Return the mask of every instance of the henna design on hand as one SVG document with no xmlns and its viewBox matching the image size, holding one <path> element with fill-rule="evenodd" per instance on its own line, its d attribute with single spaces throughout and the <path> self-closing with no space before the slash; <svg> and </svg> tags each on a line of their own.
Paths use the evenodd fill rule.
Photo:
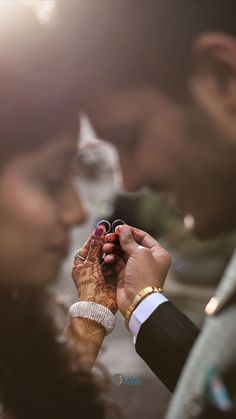
<svg viewBox="0 0 236 419">
<path fill-rule="evenodd" d="M 97 227 L 94 233 L 80 250 L 80 255 L 86 259 L 84 260 L 75 256 L 72 272 L 72 277 L 77 288 L 80 300 L 96 302 L 107 307 L 114 313 L 117 311 L 116 296 L 116 278 L 115 271 L 110 268 L 107 268 L 102 259 L 102 247 L 104 243 L 104 231 L 103 227 Z"/>
<path fill-rule="evenodd" d="M 87 368 L 91 368 L 93 365 L 100 349 L 102 345 L 106 332 L 103 326 L 89 319 L 83 318 L 75 318 L 70 321 L 64 333 L 64 336 L 73 343 L 80 354 L 83 363 Z"/>
</svg>

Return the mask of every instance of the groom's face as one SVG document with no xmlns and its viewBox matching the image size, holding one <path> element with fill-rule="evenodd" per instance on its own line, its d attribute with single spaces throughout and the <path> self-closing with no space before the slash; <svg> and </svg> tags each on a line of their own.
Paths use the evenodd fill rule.
<svg viewBox="0 0 236 419">
<path fill-rule="evenodd" d="M 87 111 L 100 138 L 107 140 L 116 146 L 119 153 L 125 186 L 130 191 L 135 191 L 146 186 L 158 192 L 162 192 L 169 195 L 173 205 L 182 211 L 184 215 L 191 214 L 195 220 L 195 233 L 202 237 L 208 237 L 232 228 L 234 218 L 232 200 L 236 201 L 233 178 L 235 168 L 230 158 L 231 153 L 236 151 L 236 146 L 228 149 L 224 144 L 225 138 L 218 133 L 218 125 L 208 114 L 200 104 L 193 100 L 191 104 L 187 103 L 177 104 L 161 94 L 156 88 L 142 86 L 135 88 L 96 90 L 88 104 Z"/>
</svg>

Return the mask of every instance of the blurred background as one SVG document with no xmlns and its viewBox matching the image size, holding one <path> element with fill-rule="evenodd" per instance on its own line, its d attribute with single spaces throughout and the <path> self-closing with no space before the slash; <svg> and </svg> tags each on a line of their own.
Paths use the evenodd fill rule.
<svg viewBox="0 0 236 419">
<path fill-rule="evenodd" d="M 74 231 L 70 254 L 63 267 L 59 281 L 53 290 L 58 299 L 69 305 L 77 300 L 77 294 L 71 278 L 71 270 L 74 254 L 82 245 L 91 233 L 98 221 L 105 218 L 112 221 L 118 218 L 124 219 L 128 224 L 136 226 L 147 231 L 159 240 L 172 255 L 172 266 L 166 282 L 165 293 L 171 300 L 197 324 L 201 326 L 204 316 L 204 308 L 212 295 L 232 254 L 234 246 L 234 237 L 226 236 L 219 239 L 202 243 L 193 238 L 186 227 L 191 220 L 185 220 L 185 225 L 180 215 L 171 209 L 163 196 L 151 193 L 146 190 L 134 195 L 127 194 L 122 189 L 122 177 L 120 172 L 119 161 L 116 151 L 112 146 L 98 138 L 85 114 L 81 121 L 81 128 L 78 143 L 78 157 L 76 161 L 76 184 L 78 189 L 83 196 L 88 215 L 86 223 Z M 170 394 L 135 352 L 132 337 L 125 327 L 123 318 L 118 314 L 116 327 L 111 335 L 105 339 L 98 361 L 104 365 L 110 375 L 112 396 L 119 405 L 125 418 L 147 419 L 162 418 L 166 409 Z M 25 0 L 27 4 L 35 10 L 41 23 L 48 24 L 56 2 L 55 0 Z"/>
</svg>

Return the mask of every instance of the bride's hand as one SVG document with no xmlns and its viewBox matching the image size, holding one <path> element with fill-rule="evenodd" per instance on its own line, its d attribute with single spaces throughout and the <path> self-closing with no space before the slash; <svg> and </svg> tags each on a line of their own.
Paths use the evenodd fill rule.
<svg viewBox="0 0 236 419">
<path fill-rule="evenodd" d="M 105 242 L 105 231 L 103 227 L 98 226 L 88 240 L 75 256 L 72 272 L 72 277 L 77 288 L 80 301 L 91 301 L 103 305 L 109 309 L 115 314 L 117 310 L 116 295 L 116 281 L 114 277 L 115 273 L 110 268 L 110 273 L 102 258 L 102 248 Z M 113 278 L 110 277 L 112 272 Z"/>
</svg>

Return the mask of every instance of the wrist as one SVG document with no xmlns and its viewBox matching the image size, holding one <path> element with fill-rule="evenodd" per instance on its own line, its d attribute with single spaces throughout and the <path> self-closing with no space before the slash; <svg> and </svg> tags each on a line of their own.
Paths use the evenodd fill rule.
<svg viewBox="0 0 236 419">
<path fill-rule="evenodd" d="M 106 335 L 106 330 L 102 325 L 95 321 L 85 318 L 81 318 L 72 318 L 66 328 L 64 332 L 64 336 L 75 346 L 79 353 L 81 361 L 85 367 L 90 369 L 93 365 L 101 346 Z"/>
<path fill-rule="evenodd" d="M 136 294 L 132 301 L 128 306 L 124 314 L 124 316 L 126 320 L 126 325 L 128 329 L 128 327 L 129 321 L 133 312 L 145 298 L 154 293 L 162 293 L 164 289 L 152 286 L 149 286 L 144 288 L 141 291 Z"/>
<path fill-rule="evenodd" d="M 75 317 L 70 320 L 70 323 L 73 329 L 74 330 L 79 332 L 81 336 L 87 336 L 87 332 L 88 330 L 92 332 L 98 332 L 104 335 L 105 336 L 106 335 L 106 331 L 104 327 L 99 323 L 97 321 L 93 320 L 83 317 Z"/>
</svg>

